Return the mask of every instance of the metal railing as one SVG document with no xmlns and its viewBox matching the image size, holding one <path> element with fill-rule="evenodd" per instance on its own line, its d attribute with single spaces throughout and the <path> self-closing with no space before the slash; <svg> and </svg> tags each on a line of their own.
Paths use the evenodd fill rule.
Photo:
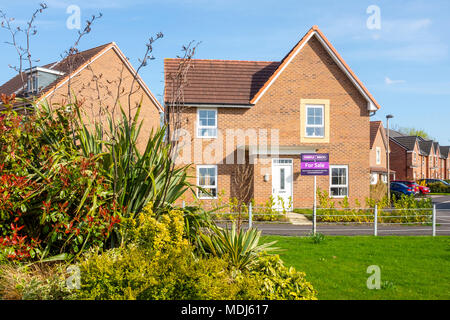
<svg viewBox="0 0 450 320">
<path fill-rule="evenodd" d="M 389 234 L 404 234 L 431 235 L 450 234 L 450 209 L 438 209 L 442 216 L 438 215 L 438 211 L 435 204 L 432 208 L 410 208 L 406 209 L 390 208 L 353 208 L 299 208 L 292 211 L 287 210 L 279 211 L 265 207 L 260 207 L 249 204 L 242 212 L 236 212 L 234 207 L 229 211 L 225 205 L 211 214 L 217 223 L 226 225 L 239 219 L 244 226 L 248 228 L 256 227 L 265 233 L 278 234 L 315 234 L 319 232 L 331 234 L 370 234 L 375 236 Z M 296 223 L 295 219 L 303 218 L 303 223 Z"/>
</svg>

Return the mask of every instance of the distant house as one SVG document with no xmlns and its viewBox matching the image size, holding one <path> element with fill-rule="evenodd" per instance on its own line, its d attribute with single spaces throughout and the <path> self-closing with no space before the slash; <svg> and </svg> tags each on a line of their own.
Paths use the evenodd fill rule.
<svg viewBox="0 0 450 320">
<path fill-rule="evenodd" d="M 10 95 L 14 93 L 18 97 L 22 97 L 39 101 L 47 100 L 51 104 L 66 104 L 69 100 L 69 94 L 76 97 L 82 104 L 83 112 L 92 119 L 103 120 L 107 112 L 119 112 L 119 105 L 127 109 L 130 89 L 136 71 L 116 44 L 113 42 L 80 52 L 59 61 L 40 66 L 34 67 L 30 70 L 25 70 L 21 75 L 17 75 L 0 86 L 0 93 Z M 160 113 L 164 110 L 141 78 L 137 76 L 130 99 L 132 109 L 135 110 L 136 105 L 142 102 L 141 118 L 144 122 L 142 133 L 142 138 L 149 134 L 152 128 L 158 127 L 160 123 Z M 24 105 L 15 106 L 20 110 Z"/>
<path fill-rule="evenodd" d="M 434 179 L 446 179 L 450 176 L 449 165 L 449 147 L 441 147 L 438 142 L 417 136 L 407 136 L 392 130 L 389 133 L 394 135 L 390 137 L 390 146 L 391 150 L 390 163 L 391 168 L 396 171 L 396 178 L 403 180 Z"/>
<path fill-rule="evenodd" d="M 421 148 L 419 144 L 421 138 L 414 136 L 397 136 L 395 137 L 390 137 L 390 148 L 391 152 L 390 157 L 390 166 L 395 172 L 395 179 L 400 180 L 414 180 L 419 179 L 426 174 L 426 154 Z"/>
<path fill-rule="evenodd" d="M 251 185 L 250 197 L 263 204 L 271 197 L 276 201 L 281 200 L 288 206 L 299 207 L 310 206 L 313 201 L 313 177 L 301 175 L 301 155 L 305 153 L 328 153 L 330 162 L 330 175 L 317 177 L 318 187 L 329 194 L 331 198 L 341 199 L 347 196 L 350 201 L 370 197 L 370 117 L 379 109 L 379 105 L 316 25 L 279 61 L 250 61 L 194 59 L 187 75 L 188 85 L 184 91 L 183 129 L 187 132 L 182 144 L 195 146 L 193 151 L 182 151 L 195 170 L 193 181 L 211 193 L 198 192 L 197 198 L 207 201 L 217 199 L 222 194 L 225 201 L 237 195 L 244 186 Z M 171 103 L 172 74 L 182 61 L 178 59 L 165 59 L 165 103 Z M 238 158 L 240 149 L 250 167 L 252 176 L 248 183 L 239 183 L 240 164 L 228 160 Z"/>
<path fill-rule="evenodd" d="M 441 166 L 440 164 L 441 172 L 441 178 L 444 179 L 450 179 L 450 146 L 440 146 L 440 150 Z"/>
<path fill-rule="evenodd" d="M 380 181 L 387 183 L 387 139 L 386 132 L 383 125 L 381 121 L 370 121 L 370 167 L 371 179 L 370 181 L 372 185 L 376 184 Z M 396 172 L 390 168 L 391 174 L 391 178 L 393 178 Z"/>
</svg>

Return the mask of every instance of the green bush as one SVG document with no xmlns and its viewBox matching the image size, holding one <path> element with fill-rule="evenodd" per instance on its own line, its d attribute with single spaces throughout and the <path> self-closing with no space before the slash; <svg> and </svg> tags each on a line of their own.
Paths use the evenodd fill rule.
<svg viewBox="0 0 450 320">
<path fill-rule="evenodd" d="M 23 266 L 19 264 L 9 262 L 1 265 L 0 272 L 0 300 L 69 300 L 73 298 L 73 293 L 66 285 L 66 275 L 64 271 L 64 265 L 54 264 L 50 263 L 29 265 L 30 266 Z"/>
<path fill-rule="evenodd" d="M 319 205 L 317 212 L 317 222 L 342 222 L 373 223 L 374 217 L 374 213 L 373 209 L 377 204 L 378 208 L 378 222 L 383 223 L 400 223 L 417 222 L 424 223 L 430 221 L 432 213 L 431 211 L 432 203 L 430 198 L 423 198 L 419 200 L 412 196 L 408 196 L 404 195 L 398 198 L 394 195 L 391 199 L 391 205 L 386 196 L 378 201 L 371 199 L 366 199 L 366 209 L 362 207 L 360 202 L 356 199 L 353 208 L 347 197 L 340 201 L 336 201 L 330 198 L 329 194 L 325 191 L 318 189 L 317 193 Z M 304 213 L 300 210 L 293 210 L 299 213 Z M 312 212 L 308 217 L 312 218 Z"/>
<path fill-rule="evenodd" d="M 260 244 L 260 240 L 261 232 L 256 229 L 241 230 L 236 230 L 236 225 L 233 223 L 231 230 L 226 228 L 213 227 L 209 233 L 203 234 L 200 235 L 200 244 L 203 253 L 210 255 L 227 259 L 232 266 L 241 270 L 250 268 L 252 264 L 256 263 L 258 261 L 260 253 L 274 250 L 278 248 L 271 247 L 275 242 Z"/>
<path fill-rule="evenodd" d="M 0 250 L 11 260 L 27 260 L 62 254 L 75 255 L 85 248 L 95 245 L 102 246 L 116 222 L 114 204 L 111 200 L 111 189 L 106 180 L 100 173 L 100 162 L 97 156 L 81 155 L 73 141 L 69 114 L 62 108 L 51 109 L 47 104 L 43 104 L 26 118 L 7 106 L 0 114 Z"/>
<path fill-rule="evenodd" d="M 82 287 L 77 296 L 80 299 L 141 299 L 148 300 L 171 299 L 236 299 L 257 298 L 257 290 L 252 288 L 256 287 L 255 280 L 243 279 L 239 281 L 232 278 L 231 273 L 227 271 L 227 262 L 218 258 L 203 259 L 194 257 L 191 248 L 187 247 L 177 249 L 168 247 L 164 255 L 160 255 L 142 248 L 131 246 L 125 249 L 111 249 L 100 255 L 94 253 L 80 264 L 82 281 Z"/>
<path fill-rule="evenodd" d="M 250 279 L 254 277 L 258 281 L 259 285 L 260 295 L 262 299 L 277 300 L 317 300 L 317 292 L 310 283 L 306 281 L 305 273 L 296 271 L 294 267 L 286 267 L 278 255 L 265 255 L 259 259 L 250 272 Z M 244 273 L 243 272 L 242 277 L 249 276 Z"/>
<path fill-rule="evenodd" d="M 430 192 L 433 193 L 450 193 L 450 186 L 448 186 L 442 183 L 439 182 L 435 183 L 430 183 L 426 185 L 430 188 Z"/>
<path fill-rule="evenodd" d="M 166 214 L 157 216 L 148 205 L 132 225 L 126 246 L 108 250 L 102 253 L 95 251 L 89 252 L 79 264 L 81 272 L 81 289 L 75 293 L 78 299 L 244 299 L 314 299 L 317 293 L 306 280 L 304 274 L 284 266 L 278 256 L 257 256 L 248 268 L 236 269 L 228 256 L 217 257 L 210 255 L 197 257 L 193 246 L 186 240 L 183 212 L 179 210 L 172 210 Z"/>
</svg>

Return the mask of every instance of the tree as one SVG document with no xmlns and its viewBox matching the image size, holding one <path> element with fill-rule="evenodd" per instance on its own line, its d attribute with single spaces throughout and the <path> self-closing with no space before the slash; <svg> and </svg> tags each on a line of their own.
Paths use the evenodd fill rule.
<svg viewBox="0 0 450 320">
<path fill-rule="evenodd" d="M 428 140 L 433 139 L 426 131 L 422 129 L 418 129 L 413 127 L 401 127 L 397 130 L 401 133 L 408 136 L 418 136 Z"/>
</svg>

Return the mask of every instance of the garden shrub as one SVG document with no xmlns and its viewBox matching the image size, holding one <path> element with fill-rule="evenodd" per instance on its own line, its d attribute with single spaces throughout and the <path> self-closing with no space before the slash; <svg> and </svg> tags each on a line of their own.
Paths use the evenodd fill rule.
<svg viewBox="0 0 450 320">
<path fill-rule="evenodd" d="M 250 283 L 248 279 L 238 281 L 232 278 L 226 260 L 218 258 L 199 258 L 194 255 L 194 249 L 183 235 L 185 231 L 183 214 L 182 210 L 173 210 L 157 218 L 149 204 L 133 223 L 127 244 L 121 248 L 111 249 L 101 254 L 97 252 L 90 252 L 80 264 L 82 283 L 82 288 L 78 294 L 78 298 L 85 299 L 230 299 L 237 297 L 248 298 L 257 297 L 251 291 L 245 289 Z"/>
<path fill-rule="evenodd" d="M 65 300 L 73 298 L 73 293 L 66 285 L 66 276 L 63 270 L 64 265 L 51 263 L 41 264 L 36 264 L 28 266 L 23 266 L 19 264 L 9 263 L 4 263 L 0 271 L 0 300 Z"/>
<path fill-rule="evenodd" d="M 278 255 L 263 255 L 252 268 L 250 272 L 251 277 L 254 277 L 259 283 L 260 294 L 262 299 L 277 300 L 317 300 L 317 292 L 313 287 L 306 279 L 305 273 L 297 271 L 292 267 L 286 267 Z M 242 276 L 246 276 L 244 272 Z"/>
<path fill-rule="evenodd" d="M 119 221 L 115 214 L 115 207 L 111 197 L 111 188 L 100 173 L 100 164 L 97 156 L 82 156 L 73 144 L 69 114 L 62 108 L 51 109 L 47 107 L 33 113 L 26 118 L 9 108 L 1 112 L 0 123 L 0 249 L 8 259 L 17 260 L 40 258 L 63 253 L 72 256 L 91 246 L 102 246 L 115 224 Z"/>
<path fill-rule="evenodd" d="M 190 247 L 166 248 L 165 253 L 158 255 L 154 252 L 135 246 L 124 248 L 111 249 L 99 255 L 95 253 L 87 257 L 86 261 L 80 263 L 81 273 L 81 289 L 77 294 L 77 298 L 82 299 L 143 299 L 147 300 L 172 299 L 218 299 L 257 298 L 256 292 L 249 291 L 245 288 L 252 284 L 250 280 L 236 281 L 231 277 L 231 273 L 227 271 L 227 262 L 218 258 L 195 258 Z"/>
<path fill-rule="evenodd" d="M 249 221 L 249 206 L 245 203 L 240 204 L 237 198 L 233 197 L 226 201 L 224 199 L 225 190 L 221 190 L 218 194 L 217 199 L 210 201 L 208 205 L 209 213 L 213 220 L 219 222 L 230 222 Z M 259 221 L 263 222 L 276 221 L 284 222 L 288 221 L 287 214 L 288 210 L 287 208 L 292 206 L 292 199 L 288 205 L 284 203 L 281 198 L 279 200 L 283 210 L 278 210 L 274 209 L 276 202 L 274 198 L 271 195 L 266 202 L 261 204 L 256 203 L 254 199 L 251 200 L 253 217 L 252 216 L 253 221 Z M 193 205 L 204 209 L 204 202 L 196 198 L 192 204 Z"/>
<path fill-rule="evenodd" d="M 347 197 L 345 197 L 340 201 L 336 201 L 330 198 L 329 194 L 325 191 L 318 189 L 317 193 L 319 205 L 317 211 L 317 222 L 340 222 L 373 223 L 374 215 L 373 209 L 377 204 L 378 208 L 378 222 L 383 223 L 405 223 L 412 222 L 426 223 L 431 221 L 432 209 L 432 202 L 430 198 L 422 198 L 419 200 L 412 196 L 403 195 L 402 197 L 398 198 L 394 196 L 391 199 L 391 204 L 389 204 L 387 197 L 383 197 L 380 201 L 370 198 L 366 198 L 366 208 L 368 209 L 363 208 L 359 200 L 355 198 L 355 206 L 351 206 Z M 311 218 L 312 214 L 307 217 Z M 297 210 L 295 211 L 303 213 Z"/>
<path fill-rule="evenodd" d="M 164 215 L 157 216 L 149 204 L 134 222 L 128 223 L 133 226 L 128 238 L 128 243 L 120 248 L 110 249 L 103 252 L 92 250 L 84 255 L 84 259 L 78 264 L 81 271 L 81 289 L 74 293 L 78 299 L 248 299 L 314 299 L 317 293 L 305 279 L 304 274 L 284 266 L 278 256 L 260 256 L 248 269 L 240 270 L 233 268 L 226 257 L 200 257 L 195 255 L 193 246 L 186 240 L 183 213 L 179 210 L 173 210 Z"/>
<path fill-rule="evenodd" d="M 430 188 L 430 192 L 433 193 L 450 193 L 450 186 L 448 186 L 443 183 L 438 182 L 436 183 L 430 183 L 426 185 Z"/>
</svg>

